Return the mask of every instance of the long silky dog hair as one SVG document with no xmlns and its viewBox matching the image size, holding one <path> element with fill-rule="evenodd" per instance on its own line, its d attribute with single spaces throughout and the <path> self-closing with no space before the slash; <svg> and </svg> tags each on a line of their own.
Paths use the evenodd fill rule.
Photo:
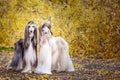
<svg viewBox="0 0 120 80">
<path fill-rule="evenodd" d="M 29 45 L 30 45 L 29 42 L 30 38 L 29 37 L 29 26 L 26 26 L 24 36 L 25 41 L 24 42 L 24 48 L 27 49 L 28 49 Z M 33 47 L 33 48 L 37 49 L 37 30 L 35 26 L 33 27 L 35 27 L 34 34 L 34 35 L 31 41 L 32 41 Z M 29 21 L 28 24 L 34 24 L 34 22 L 33 21 Z M 37 50 L 36 49 L 36 51 L 37 51 Z"/>
<path fill-rule="evenodd" d="M 8 65 L 7 68 L 7 70 L 11 69 L 15 69 L 18 70 L 22 69 L 23 65 L 23 61 L 24 51 L 24 47 L 23 46 L 24 40 L 22 38 L 18 40 L 14 45 L 15 46 L 14 51 L 14 55 L 12 59 Z"/>
<path fill-rule="evenodd" d="M 51 19 L 49 19 L 43 23 L 40 27 L 39 30 L 40 34 L 39 38 L 41 39 L 39 39 L 40 51 L 38 54 L 38 64 L 36 70 L 33 72 L 40 74 L 52 74 L 52 70 L 53 72 L 54 70 L 58 72 L 64 71 L 73 72 L 75 71 L 74 68 L 72 61 L 69 54 L 69 46 L 67 41 L 61 37 L 54 37 L 56 36 L 52 35 L 51 28 Z"/>
<path fill-rule="evenodd" d="M 25 64 L 24 69 L 22 72 L 23 73 L 25 73 L 29 71 L 31 72 L 31 68 L 38 66 L 37 65 L 37 29 L 33 21 L 29 21 L 26 26 L 25 28 L 24 39 L 24 66 Z M 32 49 L 31 47 L 32 45 Z"/>
</svg>

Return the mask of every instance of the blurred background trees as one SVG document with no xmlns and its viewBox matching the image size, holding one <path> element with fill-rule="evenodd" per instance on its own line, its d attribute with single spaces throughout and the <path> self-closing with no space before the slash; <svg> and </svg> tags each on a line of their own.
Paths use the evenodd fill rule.
<svg viewBox="0 0 120 80">
<path fill-rule="evenodd" d="M 0 0 L 0 47 L 13 47 L 14 42 L 16 42 L 19 38 L 23 38 L 24 33 L 24 29 L 28 21 L 30 21 L 30 20 L 34 21 L 38 28 L 40 24 L 46 20 L 46 18 L 51 16 L 52 20 L 52 27 L 53 35 L 56 36 L 61 36 L 69 42 L 70 48 L 69 46 L 71 56 L 75 56 L 83 58 L 83 57 L 102 58 L 120 58 L 120 0 Z"/>
</svg>

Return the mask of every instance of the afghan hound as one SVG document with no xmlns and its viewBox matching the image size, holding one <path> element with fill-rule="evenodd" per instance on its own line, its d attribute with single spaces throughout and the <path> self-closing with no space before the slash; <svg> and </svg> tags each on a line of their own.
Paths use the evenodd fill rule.
<svg viewBox="0 0 120 80">
<path fill-rule="evenodd" d="M 58 72 L 65 71 L 72 72 L 74 71 L 74 67 L 71 59 L 70 58 L 68 47 L 68 44 L 63 38 L 59 37 L 55 37 L 52 35 L 51 28 L 51 21 L 50 19 L 48 20 L 42 24 L 42 25 L 39 29 L 40 34 L 41 34 L 39 42 L 40 46 L 40 52 L 38 54 L 38 65 L 35 71 L 35 73 L 48 74 L 52 74 L 52 70 L 53 72 L 54 70 Z"/>
<path fill-rule="evenodd" d="M 33 21 L 32 21 L 28 22 L 28 23 L 25 29 L 24 40 L 24 58 L 23 56 L 25 67 L 24 65 L 24 70 L 23 68 L 22 73 L 26 73 L 26 72 L 30 73 L 34 70 L 37 65 L 37 30 L 35 25 Z"/>
<path fill-rule="evenodd" d="M 24 53 L 24 49 L 23 45 L 24 41 L 23 39 L 19 39 L 14 45 L 15 46 L 14 51 L 14 55 L 12 59 L 8 65 L 7 68 L 7 70 L 11 69 L 20 70 L 23 68 L 23 59 Z"/>
</svg>

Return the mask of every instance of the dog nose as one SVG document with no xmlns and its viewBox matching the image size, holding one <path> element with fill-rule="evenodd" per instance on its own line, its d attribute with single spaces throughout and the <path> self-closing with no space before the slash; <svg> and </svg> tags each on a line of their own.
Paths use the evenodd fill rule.
<svg viewBox="0 0 120 80">
<path fill-rule="evenodd" d="M 33 32 L 31 31 L 30 31 L 31 33 Z"/>
<path fill-rule="evenodd" d="M 47 32 L 44 33 L 47 34 Z"/>
</svg>

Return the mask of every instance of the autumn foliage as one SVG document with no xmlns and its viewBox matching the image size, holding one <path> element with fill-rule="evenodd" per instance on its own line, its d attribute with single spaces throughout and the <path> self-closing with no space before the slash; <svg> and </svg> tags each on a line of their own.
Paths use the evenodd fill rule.
<svg viewBox="0 0 120 80">
<path fill-rule="evenodd" d="M 23 38 L 24 33 L 24 29 L 28 21 L 33 20 L 36 24 L 38 28 L 42 22 L 46 20 L 46 18 L 51 16 L 52 20 L 52 31 L 54 36 L 61 36 L 67 40 L 69 44 L 70 48 L 69 46 L 71 56 L 99 58 L 119 58 L 120 56 L 120 5 L 120 0 L 0 0 L 0 47 L 13 47 L 15 42 L 20 38 Z"/>
</svg>

